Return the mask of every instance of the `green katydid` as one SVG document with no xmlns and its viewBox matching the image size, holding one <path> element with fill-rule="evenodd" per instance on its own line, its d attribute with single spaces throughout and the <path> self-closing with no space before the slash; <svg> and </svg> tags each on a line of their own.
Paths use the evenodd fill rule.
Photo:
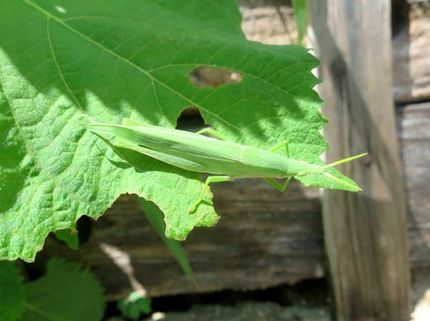
<svg viewBox="0 0 430 321">
<path fill-rule="evenodd" d="M 311 175 L 323 175 L 337 183 L 338 189 L 356 192 L 361 190 L 353 181 L 344 181 L 329 173 L 328 168 L 362 157 L 367 154 L 360 154 L 325 165 L 312 164 L 304 161 L 289 158 L 287 141 L 282 141 L 269 150 L 240 144 L 224 140 L 221 134 L 210 128 L 206 129 L 196 133 L 139 123 L 125 118 L 121 125 L 104 123 L 93 123 L 85 126 L 91 131 L 105 139 L 112 147 L 116 146 L 132 150 L 185 170 L 216 175 L 206 178 L 205 186 L 199 198 L 190 211 L 194 211 L 203 200 L 204 192 L 210 183 L 230 181 L 237 178 L 261 178 L 280 191 L 284 191 L 292 177 Z M 111 137 L 117 138 L 114 145 L 108 141 Z M 276 179 L 285 179 L 285 183 L 279 183 Z M 203 135 L 205 133 L 210 134 L 213 138 Z M 280 149 L 284 151 L 284 155 L 279 154 Z"/>
</svg>

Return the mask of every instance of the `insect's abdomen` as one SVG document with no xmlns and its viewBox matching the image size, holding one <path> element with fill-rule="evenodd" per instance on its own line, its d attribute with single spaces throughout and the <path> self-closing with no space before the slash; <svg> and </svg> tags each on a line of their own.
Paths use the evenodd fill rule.
<svg viewBox="0 0 430 321">
<path fill-rule="evenodd" d="M 248 170 L 247 173 L 253 173 L 253 175 L 248 175 L 244 174 L 244 177 L 250 176 L 251 177 L 270 177 L 279 178 L 291 176 L 298 176 L 310 174 L 321 174 L 324 170 L 323 166 L 308 163 L 304 161 L 292 159 L 273 152 L 268 151 L 252 147 L 244 146 L 242 153 L 245 166 Z"/>
</svg>

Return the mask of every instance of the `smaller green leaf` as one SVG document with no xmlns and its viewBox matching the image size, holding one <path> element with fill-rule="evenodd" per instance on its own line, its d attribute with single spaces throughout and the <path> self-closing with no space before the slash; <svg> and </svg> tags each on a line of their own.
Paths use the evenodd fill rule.
<svg viewBox="0 0 430 321">
<path fill-rule="evenodd" d="M 79 248 L 79 238 L 76 230 L 66 229 L 64 230 L 59 230 L 54 232 L 55 237 L 59 240 L 62 241 L 67 244 L 68 247 L 73 250 L 78 250 Z"/>
<path fill-rule="evenodd" d="M 0 321 L 13 321 L 17 319 L 22 313 L 24 309 L 24 297 L 23 290 L 22 279 L 17 268 L 13 263 L 5 262 L 0 262 Z"/>
<path fill-rule="evenodd" d="M 102 287 L 96 278 L 87 270 L 81 268 L 78 264 L 64 261 L 57 259 L 51 259 L 49 262 L 46 276 L 25 285 L 25 310 L 22 316 L 19 320 L 24 321 L 45 321 L 49 320 L 56 321 L 98 321 L 102 319 L 105 303 Z"/>
<path fill-rule="evenodd" d="M 196 283 L 193 271 L 185 251 L 180 242 L 172 239 L 167 238 L 165 235 L 165 224 L 162 218 L 163 214 L 157 206 L 153 203 L 149 202 L 142 198 L 138 198 L 138 202 L 146 217 L 150 224 L 157 233 L 167 247 L 175 258 L 178 263 L 183 271 L 189 279 Z"/>
<path fill-rule="evenodd" d="M 293 5 L 295 18 L 298 31 L 298 43 L 301 44 L 306 33 L 307 23 L 308 25 L 308 17 L 307 0 L 293 0 L 292 3 Z"/>
<path fill-rule="evenodd" d="M 133 320 L 138 320 L 141 314 L 147 314 L 151 312 L 151 299 L 138 291 L 134 291 L 129 294 L 127 298 L 123 299 L 118 302 L 118 307 L 121 312 L 122 316 L 129 318 Z"/>
</svg>

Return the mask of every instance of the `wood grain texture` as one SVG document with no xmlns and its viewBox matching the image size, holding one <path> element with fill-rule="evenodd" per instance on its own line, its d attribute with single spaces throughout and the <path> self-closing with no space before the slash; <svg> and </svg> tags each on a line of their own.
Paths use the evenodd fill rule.
<svg viewBox="0 0 430 321">
<path fill-rule="evenodd" d="M 224 289 L 258 289 L 286 283 L 292 283 L 309 278 L 318 278 L 323 276 L 323 250 L 319 194 L 317 189 L 305 189 L 293 183 L 288 193 L 282 194 L 259 180 L 239 180 L 232 183 L 214 185 L 215 205 L 221 216 L 220 221 L 216 227 L 209 229 L 199 228 L 192 232 L 185 246 L 199 284 L 196 288 L 184 275 L 169 252 L 151 229 L 136 204 L 128 197 L 123 197 L 94 225 L 89 241 L 81 246 L 78 252 L 70 251 L 62 244 L 54 240 L 49 241 L 38 259 L 39 266 L 48 256 L 59 255 L 80 262 L 91 268 L 102 282 L 111 298 L 117 298 L 126 294 L 133 287 L 142 286 L 153 296 L 206 292 Z"/>
<path fill-rule="evenodd" d="M 363 1 L 333 0 L 311 1 L 313 24 L 322 65 L 321 71 L 323 82 L 321 88 L 326 107 L 325 111 L 330 120 L 326 133 L 331 148 L 328 154 L 328 161 L 366 151 L 370 154 L 360 161 L 348 164 L 342 168 L 345 173 L 359 182 L 365 191 L 360 193 L 326 192 L 323 209 L 324 233 L 336 306 L 337 319 L 344 321 L 404 321 L 409 319 L 409 262 L 406 235 L 405 208 L 402 174 L 396 136 L 392 90 L 390 12 L 390 0 Z"/>
<path fill-rule="evenodd" d="M 430 101 L 429 103 L 413 104 L 401 106 L 397 108 L 399 134 L 406 181 L 406 187 L 408 207 L 408 230 L 411 252 L 411 263 L 413 267 L 430 267 L 430 160 Z"/>
<path fill-rule="evenodd" d="M 247 39 L 261 42 L 267 44 L 286 44 L 297 43 L 298 35 L 292 8 L 288 6 L 286 1 L 280 0 L 240 0 L 239 3 L 242 16 L 242 29 Z"/>
<path fill-rule="evenodd" d="M 397 102 L 406 102 L 430 100 L 430 1 L 425 1 L 417 2 L 413 2 L 408 15 L 408 20 L 401 29 L 401 30 L 393 39 L 393 61 L 394 97 Z"/>
</svg>

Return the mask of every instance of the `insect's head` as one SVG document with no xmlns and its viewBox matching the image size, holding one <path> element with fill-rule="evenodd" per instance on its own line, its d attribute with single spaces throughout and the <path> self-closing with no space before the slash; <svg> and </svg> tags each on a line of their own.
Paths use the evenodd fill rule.
<svg viewBox="0 0 430 321">
<path fill-rule="evenodd" d="M 298 171 L 296 175 L 294 176 L 300 176 L 315 175 L 322 174 L 325 170 L 326 172 L 326 167 L 324 166 L 306 163 L 305 168 L 304 166 L 303 170 Z"/>
<path fill-rule="evenodd" d="M 335 172 L 330 172 L 329 169 L 335 166 L 357 159 L 367 155 L 367 153 L 357 155 L 353 156 L 331 163 L 327 165 L 320 165 L 308 164 L 303 166 L 302 170 L 298 172 L 297 176 L 315 175 L 323 175 L 327 181 L 332 187 L 345 190 L 354 192 L 361 191 L 361 188 L 354 182 L 350 180 L 345 177 L 338 177 Z M 327 185 L 321 185 L 321 187 L 327 187 Z"/>
</svg>

